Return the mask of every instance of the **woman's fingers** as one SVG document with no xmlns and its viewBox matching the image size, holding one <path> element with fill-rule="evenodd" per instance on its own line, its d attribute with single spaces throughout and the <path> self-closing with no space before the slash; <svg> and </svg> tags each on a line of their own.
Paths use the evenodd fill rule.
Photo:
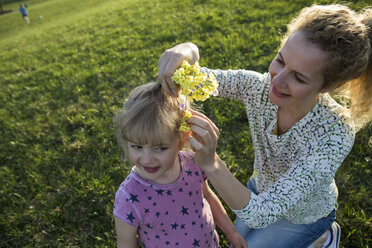
<svg viewBox="0 0 372 248">
<path fill-rule="evenodd" d="M 213 137 L 218 138 L 219 132 L 219 130 L 215 124 L 207 117 L 203 114 L 199 112 L 192 110 L 189 111 L 192 113 L 192 119 L 191 117 L 188 121 L 188 123 L 192 125 L 196 125 L 210 132 Z"/>
<path fill-rule="evenodd" d="M 214 137 L 212 137 L 211 133 L 204 129 L 196 125 L 192 125 L 191 127 L 192 135 L 191 139 L 192 137 L 195 141 L 194 144 L 199 143 L 201 146 L 208 148 L 211 146 L 214 147 Z M 199 146 L 198 144 L 195 148 L 198 150 L 200 150 Z"/>
<path fill-rule="evenodd" d="M 158 67 L 158 81 L 162 86 L 165 91 L 172 95 L 177 96 L 178 96 L 179 92 L 179 89 L 172 79 L 173 74 L 186 58 L 179 52 L 178 52 L 174 50 L 176 49 L 173 48 L 166 50 L 161 56 L 159 60 Z"/>
<path fill-rule="evenodd" d="M 193 116 L 187 121 L 191 128 L 192 135 L 188 137 L 189 142 L 193 148 L 197 151 L 199 157 L 201 156 L 200 160 L 206 161 L 209 159 L 213 159 L 216 149 L 218 139 L 218 135 L 219 131 L 215 124 L 204 115 L 196 111 L 192 111 Z"/>
<path fill-rule="evenodd" d="M 203 149 L 204 146 L 193 136 L 188 136 L 188 140 L 189 144 L 193 147 L 195 151 L 199 151 Z"/>
<path fill-rule="evenodd" d="M 173 93 L 173 95 L 178 96 L 180 92 L 179 93 L 180 90 L 178 86 L 173 82 L 172 77 L 174 73 L 181 65 L 184 59 L 185 59 L 181 54 L 177 53 L 172 56 L 170 56 L 170 58 L 164 70 L 164 77 L 165 85 L 166 83 L 171 90 L 171 93 Z"/>
<path fill-rule="evenodd" d="M 187 58 L 192 65 L 199 59 L 199 52 L 197 46 L 191 43 L 183 43 L 166 50 L 161 56 L 158 63 L 158 81 L 162 86 L 164 90 L 171 94 L 176 96 L 180 94 L 180 89 L 172 80 L 173 74 L 176 70 L 182 63 Z"/>
<path fill-rule="evenodd" d="M 157 82 L 161 84 L 162 88 L 168 93 L 172 95 L 174 89 L 172 88 L 174 84 L 171 80 L 171 78 L 169 81 L 169 75 L 167 75 L 174 72 L 167 72 L 168 69 L 169 71 L 169 65 L 171 57 L 170 53 L 169 55 L 169 50 L 166 50 L 161 56 L 159 60 L 158 69 L 158 75 Z"/>
</svg>

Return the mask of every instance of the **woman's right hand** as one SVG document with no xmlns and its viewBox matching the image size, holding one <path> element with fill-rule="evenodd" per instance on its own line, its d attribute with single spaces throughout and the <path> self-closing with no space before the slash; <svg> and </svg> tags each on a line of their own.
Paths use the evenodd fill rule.
<svg viewBox="0 0 372 248">
<path fill-rule="evenodd" d="M 199 60 L 199 53 L 198 48 L 194 43 L 188 42 L 189 43 L 184 43 L 177 45 L 172 48 L 166 50 L 161 56 L 159 60 L 158 67 L 158 76 L 157 80 L 165 91 L 172 95 L 177 96 L 179 95 L 179 88 L 172 80 L 173 73 L 174 73 L 186 58 L 190 64 L 194 64 L 195 62 Z"/>
</svg>

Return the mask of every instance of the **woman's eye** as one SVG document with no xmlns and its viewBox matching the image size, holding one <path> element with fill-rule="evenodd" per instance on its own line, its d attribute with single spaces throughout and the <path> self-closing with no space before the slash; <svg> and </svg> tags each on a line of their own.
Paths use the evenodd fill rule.
<svg viewBox="0 0 372 248">
<path fill-rule="evenodd" d="M 280 64 L 284 64 L 284 62 L 279 58 L 274 59 L 277 61 L 275 62 L 278 62 Z"/>
<path fill-rule="evenodd" d="M 305 81 L 301 79 L 298 75 L 295 75 L 296 80 L 301 83 L 305 83 Z"/>
</svg>

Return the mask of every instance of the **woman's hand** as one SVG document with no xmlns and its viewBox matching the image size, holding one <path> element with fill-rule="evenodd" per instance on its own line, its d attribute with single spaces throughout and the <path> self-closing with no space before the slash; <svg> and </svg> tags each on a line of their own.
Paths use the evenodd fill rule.
<svg viewBox="0 0 372 248">
<path fill-rule="evenodd" d="M 179 96 L 179 90 L 180 90 L 177 86 L 172 80 L 173 73 L 174 73 L 186 58 L 190 64 L 194 64 L 195 62 L 199 60 L 199 53 L 198 48 L 195 44 L 188 42 L 189 43 L 184 43 L 177 45 L 174 47 L 166 50 L 161 56 L 159 60 L 158 67 L 158 76 L 157 81 L 161 84 L 163 89 L 170 94 L 175 96 Z"/>
<path fill-rule="evenodd" d="M 228 236 L 228 239 L 230 243 L 232 248 L 248 248 L 248 245 L 242 236 L 236 231 L 234 233 Z"/>
<path fill-rule="evenodd" d="M 191 136 L 188 136 L 188 140 L 191 145 L 195 151 L 195 162 L 206 172 L 215 169 L 215 160 L 219 159 L 216 153 L 216 148 L 218 140 L 219 131 L 215 124 L 208 118 L 204 115 L 196 111 L 191 111 L 192 117 L 187 121 L 191 128 L 192 134 Z"/>
</svg>

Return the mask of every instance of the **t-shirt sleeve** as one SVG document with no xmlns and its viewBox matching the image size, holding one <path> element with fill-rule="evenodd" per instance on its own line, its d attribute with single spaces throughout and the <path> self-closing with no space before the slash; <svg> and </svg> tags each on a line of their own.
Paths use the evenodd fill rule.
<svg viewBox="0 0 372 248">
<path fill-rule="evenodd" d="M 268 84 L 269 80 L 269 73 L 262 74 L 254 71 L 246 70 L 213 70 L 203 67 L 202 66 L 201 71 L 205 73 L 213 73 L 218 81 L 219 85 L 218 92 L 219 90 L 219 95 L 225 97 L 243 102 L 248 99 L 250 102 L 254 102 L 256 97 L 262 97 L 262 92 Z"/>
<path fill-rule="evenodd" d="M 188 166 L 189 167 L 196 171 L 194 173 L 198 176 L 200 174 L 203 180 L 204 181 L 208 179 L 208 178 L 205 172 L 196 164 L 194 160 L 195 152 L 191 151 L 186 151 L 182 153 L 184 157 L 187 160 Z"/>
<path fill-rule="evenodd" d="M 135 210 L 135 209 L 131 203 L 130 198 L 131 198 L 130 193 L 126 192 L 123 188 L 119 188 L 115 195 L 114 207 L 113 211 L 113 215 L 117 218 L 133 226 L 138 226 L 139 222 L 139 218 Z"/>
<path fill-rule="evenodd" d="M 321 188 L 320 185 L 326 183 L 332 183 L 336 172 L 352 148 L 354 137 L 346 134 L 342 130 L 338 130 L 313 138 L 318 140 L 308 142 L 292 165 L 290 169 L 265 191 L 258 195 L 251 192 L 251 199 L 247 206 L 240 210 L 233 210 L 243 222 L 254 228 L 262 228 L 282 218 L 284 214 L 294 209 L 297 204 L 306 204 L 306 201 L 311 201 L 314 194 Z"/>
</svg>

